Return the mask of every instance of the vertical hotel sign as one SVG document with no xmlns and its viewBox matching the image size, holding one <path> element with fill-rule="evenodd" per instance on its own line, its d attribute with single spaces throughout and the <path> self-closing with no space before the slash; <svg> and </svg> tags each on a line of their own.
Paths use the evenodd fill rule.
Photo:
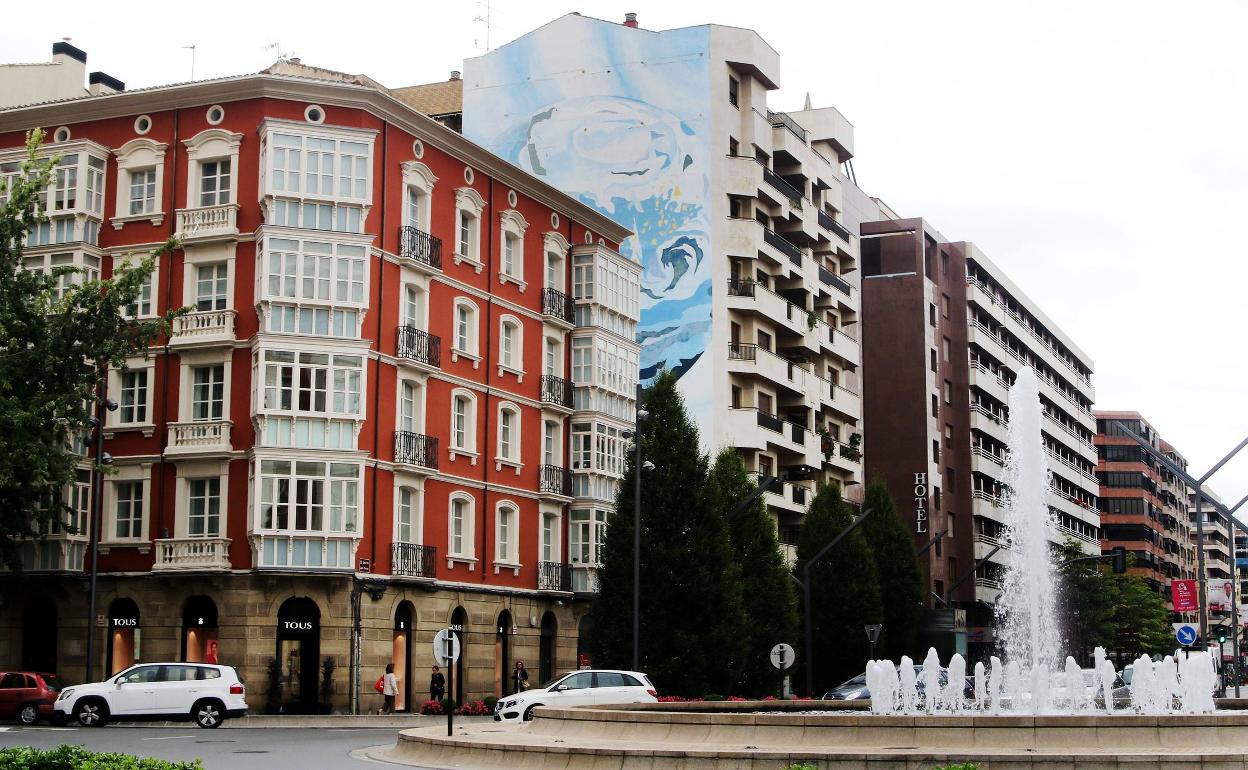
<svg viewBox="0 0 1248 770">
<path fill-rule="evenodd" d="M 915 517 L 916 533 L 928 533 L 928 515 L 927 502 L 928 498 L 927 473 L 917 472 L 914 475 L 914 485 Z"/>
</svg>

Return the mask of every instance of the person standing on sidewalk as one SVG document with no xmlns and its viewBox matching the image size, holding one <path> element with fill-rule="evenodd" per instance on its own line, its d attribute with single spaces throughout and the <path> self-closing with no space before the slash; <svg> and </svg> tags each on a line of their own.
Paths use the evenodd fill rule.
<svg viewBox="0 0 1248 770">
<path fill-rule="evenodd" d="M 439 701 L 444 697 L 445 691 L 445 678 L 437 665 L 433 665 L 430 683 L 430 701 Z"/>
<path fill-rule="evenodd" d="M 398 679 L 394 672 L 394 663 L 386 664 L 385 673 L 383 679 L 383 689 L 382 693 L 384 698 L 383 713 L 389 714 L 393 714 L 395 709 L 395 700 L 397 693 Z"/>
<path fill-rule="evenodd" d="M 529 675 L 526 667 L 523 661 L 516 661 L 512 676 L 512 694 L 518 694 L 523 692 L 529 688 Z"/>
</svg>

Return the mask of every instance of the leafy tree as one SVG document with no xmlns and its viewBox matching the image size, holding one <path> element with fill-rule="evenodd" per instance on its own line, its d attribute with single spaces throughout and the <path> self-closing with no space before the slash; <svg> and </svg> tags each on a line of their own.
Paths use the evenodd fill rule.
<svg viewBox="0 0 1248 770">
<path fill-rule="evenodd" d="M 746 623 L 741 632 L 745 640 L 745 654 L 735 691 L 739 694 L 761 696 L 776 690 L 778 675 L 769 658 L 770 649 L 780 641 L 795 643 L 798 629 L 796 592 L 780 551 L 774 523 L 761 497 L 728 521 L 733 556 L 741 571 Z M 756 485 L 748 473 L 740 455 L 733 448 L 725 448 L 717 455 L 709 473 L 708 486 L 712 509 L 723 515 L 731 513 L 741 501 L 755 491 Z"/>
<path fill-rule="evenodd" d="M 1113 649 L 1122 656 L 1137 657 L 1141 654 L 1157 655 L 1169 652 L 1175 646 L 1168 612 L 1165 608 L 1161 596 L 1139 575 L 1123 574 L 1108 576 L 1106 582 L 1112 587 L 1113 601 L 1111 616 L 1114 630 Z"/>
<path fill-rule="evenodd" d="M 117 264 L 111 280 L 87 280 L 79 269 L 59 266 L 48 273 L 24 270 L 23 247 L 29 230 L 46 217 L 47 193 L 57 159 L 39 157 L 43 133 L 37 130 L 27 136 L 27 156 L 21 174 L 0 190 L 0 460 L 0 559 L 13 570 L 20 569 L 20 542 L 58 526 L 67 527 L 68 508 L 61 491 L 74 480 L 76 465 L 83 459 L 71 447 L 89 433 L 96 388 L 105 365 L 122 366 L 126 358 L 144 351 L 168 326 L 169 317 L 136 323 L 126 317 L 126 307 L 137 299 L 155 264 L 155 253 L 128 266 Z"/>
<path fill-rule="evenodd" d="M 645 394 L 644 407 L 650 414 L 641 424 L 641 454 L 655 469 L 642 472 L 641 527 L 641 630 L 640 665 L 660 689 L 671 694 L 700 695 L 710 692 L 729 692 L 745 656 L 745 640 L 740 632 L 745 623 L 739 566 L 734 563 L 726 524 L 722 513 L 712 508 L 707 492 L 707 458 L 699 451 L 698 432 L 688 418 L 672 372 L 663 370 Z M 629 668 L 632 661 L 634 500 L 635 458 L 630 451 L 614 514 L 608 523 L 599 572 L 599 593 L 594 606 L 595 628 L 593 651 L 600 665 Z"/>
<path fill-rule="evenodd" d="M 1067 622 L 1063 630 L 1069 652 L 1086 666 L 1093 658 L 1093 650 L 1099 646 L 1112 652 L 1114 648 L 1115 626 L 1112 614 L 1118 587 L 1104 574 L 1105 566 L 1096 562 L 1079 562 L 1062 566 L 1059 571 L 1061 615 Z M 1060 564 L 1086 555 L 1074 541 L 1068 540 L 1056 549 L 1055 557 Z"/>
<path fill-rule="evenodd" d="M 864 625 L 881 622 L 880 593 L 874 557 L 860 527 L 849 533 L 811 569 L 811 595 L 813 648 L 799 658 L 799 665 L 808 665 L 814 659 L 814 695 L 820 694 L 850 677 L 862 673 L 870 653 Z M 835 486 L 828 485 L 819 490 L 808 509 L 798 544 L 798 556 L 795 572 L 800 579 L 807 563 L 854 520 L 850 510 Z"/>
<path fill-rule="evenodd" d="M 923 583 L 913 537 L 898 516 L 894 502 L 883 479 L 878 478 L 868 484 L 862 509 L 873 511 L 860 527 L 873 554 L 882 605 L 881 612 L 883 626 L 876 652 L 878 657 L 899 661 L 902 655 L 915 654 L 914 645 L 924 600 Z"/>
</svg>

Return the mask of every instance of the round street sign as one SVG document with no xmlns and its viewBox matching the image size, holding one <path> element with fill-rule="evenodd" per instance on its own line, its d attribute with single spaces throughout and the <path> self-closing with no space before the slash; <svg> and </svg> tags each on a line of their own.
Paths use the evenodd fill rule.
<svg viewBox="0 0 1248 770">
<path fill-rule="evenodd" d="M 433 652 L 435 660 L 442 666 L 451 666 L 459 659 L 461 651 L 461 645 L 458 635 L 450 629 L 442 629 L 435 637 L 433 644 Z"/>
<path fill-rule="evenodd" d="M 790 668 L 795 661 L 795 654 L 793 649 L 790 645 L 783 643 L 779 643 L 772 648 L 770 652 L 770 659 L 773 666 L 778 669 L 783 670 Z"/>
<path fill-rule="evenodd" d="M 1176 638 L 1179 643 L 1184 646 L 1188 646 L 1195 643 L 1197 636 L 1197 632 L 1195 628 L 1189 625 L 1181 625 L 1176 630 Z"/>
</svg>

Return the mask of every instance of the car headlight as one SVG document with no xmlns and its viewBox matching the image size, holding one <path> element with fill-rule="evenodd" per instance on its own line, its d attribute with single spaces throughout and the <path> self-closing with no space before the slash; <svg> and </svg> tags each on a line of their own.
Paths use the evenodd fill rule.
<svg viewBox="0 0 1248 770">
<path fill-rule="evenodd" d="M 66 700 L 74 691 L 73 687 L 62 691 L 58 699 L 59 700 Z"/>
<path fill-rule="evenodd" d="M 517 705 L 518 701 L 514 699 L 510 700 L 504 702 L 502 708 L 507 709 L 511 708 Z"/>
</svg>

